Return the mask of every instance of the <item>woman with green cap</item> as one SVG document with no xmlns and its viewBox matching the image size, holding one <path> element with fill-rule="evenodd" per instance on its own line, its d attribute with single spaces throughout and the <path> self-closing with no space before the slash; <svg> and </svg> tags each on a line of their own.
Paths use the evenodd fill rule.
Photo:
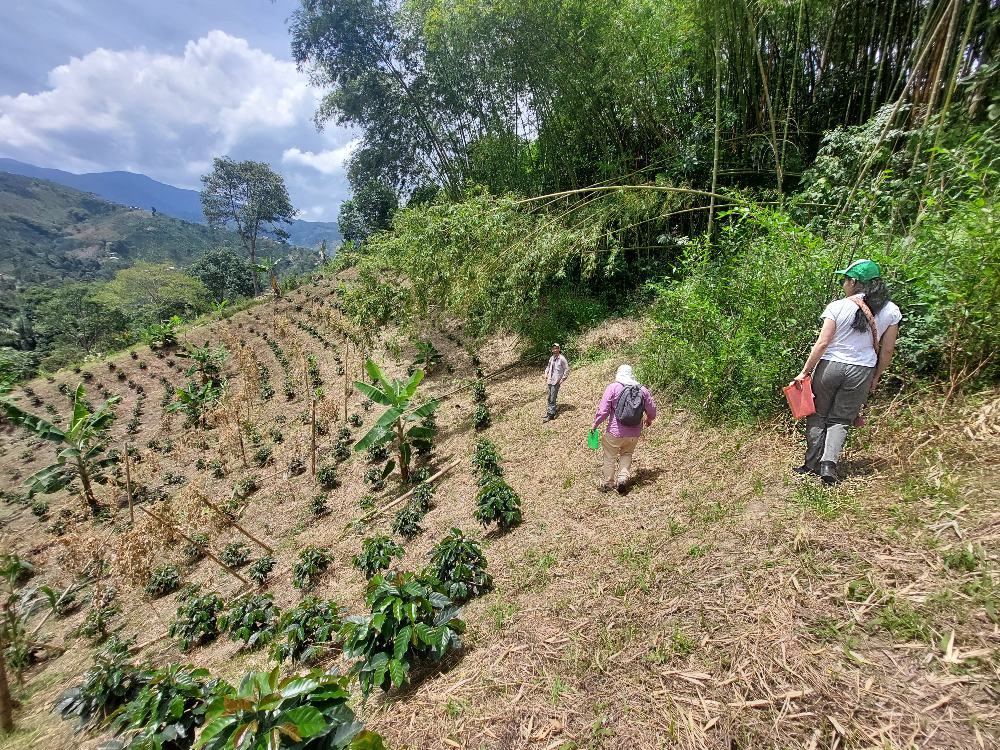
<svg viewBox="0 0 1000 750">
<path fill-rule="evenodd" d="M 861 258 L 836 273 L 842 276 L 845 297 L 830 303 L 821 315 L 822 328 L 802 370 L 794 380 L 800 382 L 811 374 L 816 413 L 807 418 L 807 446 L 804 464 L 794 470 L 801 474 L 815 474 L 828 484 L 838 483 L 837 462 L 848 436 L 848 429 L 856 420 L 870 393 L 876 389 L 893 356 L 901 315 L 900 308 L 889 300 L 889 293 L 876 262 Z"/>
</svg>

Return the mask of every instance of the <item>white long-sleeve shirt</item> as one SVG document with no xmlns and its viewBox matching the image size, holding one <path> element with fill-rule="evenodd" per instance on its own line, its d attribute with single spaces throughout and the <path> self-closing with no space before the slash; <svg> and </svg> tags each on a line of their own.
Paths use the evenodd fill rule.
<svg viewBox="0 0 1000 750">
<path fill-rule="evenodd" d="M 568 376 L 570 369 L 567 360 L 563 354 L 552 355 L 549 360 L 545 373 L 548 385 L 553 385 L 561 383 Z"/>
</svg>

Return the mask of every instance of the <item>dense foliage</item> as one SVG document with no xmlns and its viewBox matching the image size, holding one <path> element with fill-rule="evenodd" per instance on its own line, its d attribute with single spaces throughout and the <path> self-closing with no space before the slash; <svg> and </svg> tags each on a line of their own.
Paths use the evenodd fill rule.
<svg viewBox="0 0 1000 750">
<path fill-rule="evenodd" d="M 522 518 L 520 497 L 502 478 L 494 477 L 483 485 L 476 496 L 476 509 L 474 513 L 474 518 L 486 528 L 491 524 L 496 523 L 500 531 L 506 531 L 520 523 Z"/>
<path fill-rule="evenodd" d="M 219 618 L 225 607 L 222 598 L 215 592 L 200 594 L 197 588 L 193 587 L 180 597 L 180 602 L 175 615 L 169 626 L 168 632 L 171 637 L 176 638 L 182 650 L 186 651 L 193 647 L 213 641 L 220 633 Z"/>
<path fill-rule="evenodd" d="M 370 615 L 346 617 L 343 628 L 345 656 L 358 660 L 352 670 L 358 675 L 363 694 L 367 696 L 373 689 L 399 687 L 406 681 L 410 671 L 418 661 L 427 660 L 438 661 L 449 651 L 461 645 L 460 636 L 465 630 L 465 623 L 457 617 L 450 600 L 412 573 L 399 573 L 387 578 L 377 574 L 368 584 L 365 599 Z"/>
<path fill-rule="evenodd" d="M 442 585 L 446 594 L 453 602 L 460 603 L 481 595 L 491 589 L 493 584 L 492 577 L 486 572 L 487 562 L 479 542 L 468 538 L 458 528 L 452 528 L 448 535 L 441 540 L 430 552 L 430 563 L 425 572 Z"/>
<path fill-rule="evenodd" d="M 297 559 L 292 568 L 292 582 L 294 587 L 305 592 L 311 589 L 333 561 L 333 556 L 327 549 L 313 545 L 308 545 L 301 550 Z"/>
<path fill-rule="evenodd" d="M 275 603 L 272 594 L 251 594 L 238 599 L 232 603 L 228 609 L 219 619 L 219 629 L 228 633 L 231 640 L 240 642 L 249 650 L 268 644 L 274 636 L 277 624 L 282 613 Z"/>
<path fill-rule="evenodd" d="M 55 710 L 64 718 L 76 718 L 80 727 L 91 727 L 101 724 L 117 709 L 132 700 L 151 679 L 153 673 L 148 668 L 138 667 L 129 661 L 126 645 L 116 642 L 109 642 L 109 646 L 95 657 L 94 664 L 84 674 L 79 684 L 65 691 L 56 699 Z"/>
<path fill-rule="evenodd" d="M 366 538 L 363 542 L 362 551 L 352 559 L 353 565 L 357 568 L 368 578 L 390 567 L 394 558 L 401 558 L 404 553 L 403 547 L 384 535 Z"/>
<path fill-rule="evenodd" d="M 277 633 L 271 648 L 271 658 L 279 662 L 288 661 L 309 663 L 328 653 L 340 640 L 340 631 L 342 623 L 342 615 L 340 607 L 333 600 L 321 600 L 313 596 L 307 596 L 295 607 L 284 612 L 276 628 Z"/>
</svg>

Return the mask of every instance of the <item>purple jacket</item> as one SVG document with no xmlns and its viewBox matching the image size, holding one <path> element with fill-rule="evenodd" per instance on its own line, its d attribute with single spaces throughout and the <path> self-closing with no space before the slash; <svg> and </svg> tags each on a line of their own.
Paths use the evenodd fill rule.
<svg viewBox="0 0 1000 750">
<path fill-rule="evenodd" d="M 593 424 L 591 429 L 596 429 L 606 418 L 608 422 L 607 432 L 616 437 L 639 437 L 642 432 L 642 423 L 636 426 L 620 425 L 615 416 L 615 407 L 619 395 L 625 387 L 621 383 L 615 382 L 607 387 L 597 410 Z M 646 422 L 651 422 L 655 419 L 657 412 L 655 402 L 650 392 L 646 387 L 642 385 L 641 390 L 643 399 Z"/>
</svg>

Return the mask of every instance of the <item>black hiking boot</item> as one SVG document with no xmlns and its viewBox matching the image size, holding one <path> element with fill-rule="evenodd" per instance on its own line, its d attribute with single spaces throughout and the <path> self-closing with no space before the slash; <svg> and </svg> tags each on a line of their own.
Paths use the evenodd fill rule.
<svg viewBox="0 0 1000 750">
<path fill-rule="evenodd" d="M 839 482 L 840 480 L 836 470 L 837 466 L 835 462 L 823 461 L 820 465 L 819 475 L 823 482 L 829 485 L 833 485 Z"/>
<path fill-rule="evenodd" d="M 820 473 L 818 469 L 810 466 L 806 464 L 800 465 L 802 466 L 793 467 L 793 472 L 800 475 L 819 475 Z"/>
</svg>

